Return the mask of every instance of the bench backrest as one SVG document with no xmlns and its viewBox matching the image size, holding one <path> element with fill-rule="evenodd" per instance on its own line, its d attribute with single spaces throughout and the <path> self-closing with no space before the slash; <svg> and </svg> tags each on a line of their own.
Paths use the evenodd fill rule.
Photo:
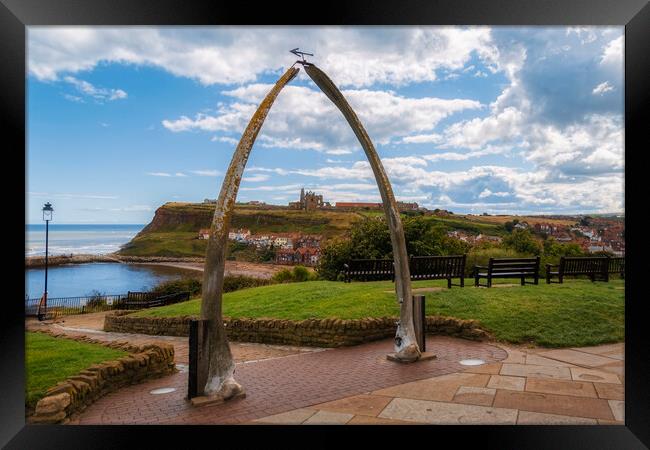
<svg viewBox="0 0 650 450">
<path fill-rule="evenodd" d="M 410 267 L 411 279 L 415 280 L 426 279 L 439 279 L 455 277 L 464 277 L 465 269 L 466 255 L 449 255 L 445 256 L 410 256 Z"/>
<path fill-rule="evenodd" d="M 578 275 L 582 274 L 587 275 L 597 273 L 601 273 L 605 271 L 609 263 L 607 257 L 561 257 L 560 264 L 560 273 L 565 274 L 574 274 Z"/>
<path fill-rule="evenodd" d="M 540 256 L 532 258 L 490 258 L 488 268 L 488 273 L 494 275 L 506 273 L 516 273 L 524 275 L 537 275 L 539 271 Z"/>
<path fill-rule="evenodd" d="M 348 261 L 344 270 L 346 278 L 350 279 L 352 278 L 360 280 L 381 280 L 392 279 L 394 272 L 393 259 L 358 259 Z"/>
<path fill-rule="evenodd" d="M 609 262 L 608 269 L 609 273 L 624 273 L 625 271 L 625 258 L 623 257 L 611 257 L 610 259 L 609 257 Z"/>
</svg>

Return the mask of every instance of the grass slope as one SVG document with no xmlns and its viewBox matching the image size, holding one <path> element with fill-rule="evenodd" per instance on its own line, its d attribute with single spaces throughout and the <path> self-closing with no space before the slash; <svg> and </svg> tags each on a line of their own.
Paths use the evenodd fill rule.
<svg viewBox="0 0 650 450">
<path fill-rule="evenodd" d="M 624 337 L 624 281 L 615 279 L 607 283 L 592 283 L 586 280 L 570 280 L 561 285 L 540 283 L 536 285 L 484 288 L 469 286 L 424 293 L 427 299 L 427 314 L 478 320 L 484 328 L 492 332 L 498 340 L 514 343 L 530 343 L 549 347 L 583 346 L 622 341 Z M 231 317 L 301 319 L 334 317 L 344 319 L 370 317 L 397 316 L 399 312 L 391 282 L 346 283 L 325 281 L 317 281 L 266 286 L 242 290 L 224 294 L 224 316 Z M 167 317 L 199 314 L 200 300 L 196 299 L 187 302 L 136 312 L 134 316 Z M 446 281 L 419 281 L 413 283 L 413 287 L 446 287 Z M 518 281 L 499 280 L 505 284 Z"/>
<path fill-rule="evenodd" d="M 26 332 L 26 405 L 32 409 L 49 388 L 96 363 L 119 358 L 128 354 L 124 351 L 112 349 L 99 345 L 79 342 L 62 338 L 55 338 L 46 334 Z"/>
<path fill-rule="evenodd" d="M 209 228 L 215 206 L 206 204 L 168 203 L 158 209 L 152 222 L 117 253 L 130 256 L 205 256 L 207 241 L 198 239 L 198 231 L 202 228 Z M 352 212 L 324 210 L 316 211 L 303 211 L 277 207 L 268 209 L 248 207 L 237 205 L 231 220 L 231 229 L 244 228 L 249 229 L 254 234 L 289 232 L 296 232 L 321 235 L 326 238 L 340 236 L 350 229 L 352 223 L 363 218 L 359 213 Z"/>
</svg>

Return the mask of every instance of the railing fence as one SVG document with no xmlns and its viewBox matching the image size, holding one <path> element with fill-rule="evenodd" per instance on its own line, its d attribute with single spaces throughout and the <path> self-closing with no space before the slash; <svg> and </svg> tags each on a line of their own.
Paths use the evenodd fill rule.
<svg viewBox="0 0 650 450">
<path fill-rule="evenodd" d="M 29 318 L 45 314 L 45 318 L 50 319 L 65 315 L 81 314 L 122 309 L 141 309 L 171 304 L 189 300 L 190 292 L 183 292 L 161 296 L 151 292 L 129 292 L 127 294 L 82 296 L 72 297 L 47 298 L 47 307 L 45 312 L 40 298 L 25 298 L 25 313 Z"/>
</svg>

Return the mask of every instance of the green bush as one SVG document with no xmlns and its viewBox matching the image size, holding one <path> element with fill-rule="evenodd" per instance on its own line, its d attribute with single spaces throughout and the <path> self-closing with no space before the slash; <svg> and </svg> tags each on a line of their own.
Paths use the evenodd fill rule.
<svg viewBox="0 0 650 450">
<path fill-rule="evenodd" d="M 543 248 L 539 241 L 538 241 L 527 228 L 523 230 L 515 230 L 504 238 L 501 245 L 505 248 L 509 248 L 520 253 L 536 255 L 542 255 Z"/>
<path fill-rule="evenodd" d="M 273 284 L 272 280 L 251 277 L 242 275 L 236 276 L 225 276 L 224 281 L 223 292 L 230 292 L 242 289 Z"/>
<path fill-rule="evenodd" d="M 192 297 L 200 296 L 202 289 L 202 281 L 197 278 L 181 278 L 183 279 L 164 281 L 151 290 L 160 295 L 168 295 L 183 292 L 189 292 Z M 230 292 L 242 289 L 272 284 L 272 280 L 263 279 L 240 275 L 236 276 L 227 275 L 224 279 L 223 292 Z"/>
<path fill-rule="evenodd" d="M 90 298 L 86 301 L 85 309 L 92 309 L 101 308 L 107 305 L 107 300 L 104 294 L 96 290 L 93 290 L 90 295 Z"/>
<path fill-rule="evenodd" d="M 272 281 L 279 283 L 297 282 L 314 281 L 319 277 L 317 275 L 309 271 L 306 267 L 300 265 L 296 265 L 292 270 L 288 269 L 284 269 L 278 272 L 273 276 Z"/>
<path fill-rule="evenodd" d="M 287 269 L 282 269 L 282 270 L 276 273 L 272 278 L 273 281 L 277 283 L 283 283 L 292 282 L 293 280 L 293 274 L 291 270 Z"/>
<path fill-rule="evenodd" d="M 151 290 L 161 296 L 175 294 L 183 292 L 190 292 L 191 297 L 201 294 L 202 281 L 197 278 L 190 277 L 165 281 L 160 283 Z"/>
</svg>

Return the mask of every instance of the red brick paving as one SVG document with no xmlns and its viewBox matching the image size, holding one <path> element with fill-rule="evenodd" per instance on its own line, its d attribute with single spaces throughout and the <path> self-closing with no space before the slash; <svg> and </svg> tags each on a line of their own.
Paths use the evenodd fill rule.
<svg viewBox="0 0 650 450">
<path fill-rule="evenodd" d="M 247 397 L 222 404 L 195 408 L 185 399 L 187 384 L 187 372 L 181 372 L 167 377 L 128 387 L 99 399 L 70 423 L 77 424 L 227 424 L 247 422 L 254 419 L 309 406 L 408 382 L 460 371 L 466 368 L 457 362 L 463 359 L 480 358 L 489 363 L 505 359 L 508 353 L 494 345 L 442 336 L 429 336 L 427 340 L 427 350 L 436 354 L 438 359 L 411 364 L 400 364 L 386 360 L 386 354 L 392 351 L 393 341 L 389 339 L 357 346 L 236 364 L 236 378 L 246 389 Z M 153 396 L 149 391 L 160 387 L 176 387 L 176 392 Z"/>
</svg>

